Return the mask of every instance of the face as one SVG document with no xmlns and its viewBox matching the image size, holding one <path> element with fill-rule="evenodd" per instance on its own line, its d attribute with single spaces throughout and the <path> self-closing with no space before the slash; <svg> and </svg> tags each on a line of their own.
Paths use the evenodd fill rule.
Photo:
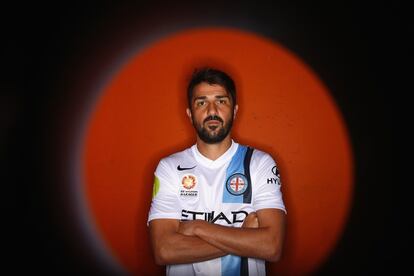
<svg viewBox="0 0 414 276">
<path fill-rule="evenodd" d="M 232 125 L 234 119 L 238 109 L 237 105 L 234 106 L 231 97 L 227 92 L 224 87 L 216 84 L 210 84 L 203 82 L 194 87 L 191 109 L 187 109 L 187 113 L 191 120 L 195 128 L 200 139 L 206 143 L 213 144 L 221 142 L 229 135 Z"/>
</svg>

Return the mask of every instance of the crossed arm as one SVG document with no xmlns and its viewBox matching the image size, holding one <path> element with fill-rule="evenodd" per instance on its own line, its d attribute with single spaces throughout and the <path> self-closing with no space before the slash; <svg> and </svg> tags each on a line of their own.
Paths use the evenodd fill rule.
<svg viewBox="0 0 414 276">
<path fill-rule="evenodd" d="M 284 238 L 285 220 L 285 215 L 283 211 L 276 209 L 263 209 L 247 216 L 241 228 L 228 227 L 214 224 L 201 220 L 197 220 L 182 222 L 172 219 L 157 219 L 150 222 L 150 230 L 152 245 L 156 263 L 161 265 L 198 262 L 215 258 L 230 254 L 246 257 L 251 257 L 263 259 L 270 261 L 276 261 L 280 258 Z"/>
</svg>

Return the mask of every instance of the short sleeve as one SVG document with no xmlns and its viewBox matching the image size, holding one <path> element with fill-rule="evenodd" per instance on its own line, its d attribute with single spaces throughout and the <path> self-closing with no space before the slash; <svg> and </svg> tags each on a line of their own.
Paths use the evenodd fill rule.
<svg viewBox="0 0 414 276">
<path fill-rule="evenodd" d="M 254 195 L 253 206 L 256 211 L 261 209 L 270 208 L 274 208 L 283 210 L 286 214 L 286 210 L 283 199 L 281 188 L 282 184 L 278 167 L 276 163 L 273 158 L 269 155 L 260 151 L 256 154 L 258 155 L 257 163 L 254 167 L 252 173 L 253 179 Z"/>
<path fill-rule="evenodd" d="M 177 175 L 169 168 L 167 163 L 163 160 L 161 160 L 154 174 L 154 182 L 152 200 L 147 223 L 152 220 L 157 219 L 180 219 L 181 215 L 180 210 L 176 207 L 180 205 L 178 203 L 177 188 Z"/>
</svg>

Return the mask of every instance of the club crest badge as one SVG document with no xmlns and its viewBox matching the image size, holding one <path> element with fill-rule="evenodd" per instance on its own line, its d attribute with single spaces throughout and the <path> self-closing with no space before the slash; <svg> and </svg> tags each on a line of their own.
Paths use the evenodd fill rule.
<svg viewBox="0 0 414 276">
<path fill-rule="evenodd" d="M 247 189 L 249 184 L 247 179 L 246 176 L 240 173 L 236 173 L 229 177 L 226 182 L 226 187 L 229 193 L 236 196 L 244 194 L 244 193 Z"/>
</svg>

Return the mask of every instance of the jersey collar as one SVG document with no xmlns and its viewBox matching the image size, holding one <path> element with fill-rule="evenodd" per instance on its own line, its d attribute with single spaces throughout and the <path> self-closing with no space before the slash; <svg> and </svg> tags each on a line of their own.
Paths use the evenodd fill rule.
<svg viewBox="0 0 414 276">
<path fill-rule="evenodd" d="M 213 168 L 217 168 L 222 166 L 228 162 L 236 152 L 238 148 L 239 144 L 232 140 L 231 147 L 230 145 L 229 149 L 218 158 L 216 160 L 212 160 L 206 157 L 200 153 L 198 149 L 196 144 L 191 147 L 191 149 L 195 158 L 197 162 L 206 167 Z"/>
</svg>

